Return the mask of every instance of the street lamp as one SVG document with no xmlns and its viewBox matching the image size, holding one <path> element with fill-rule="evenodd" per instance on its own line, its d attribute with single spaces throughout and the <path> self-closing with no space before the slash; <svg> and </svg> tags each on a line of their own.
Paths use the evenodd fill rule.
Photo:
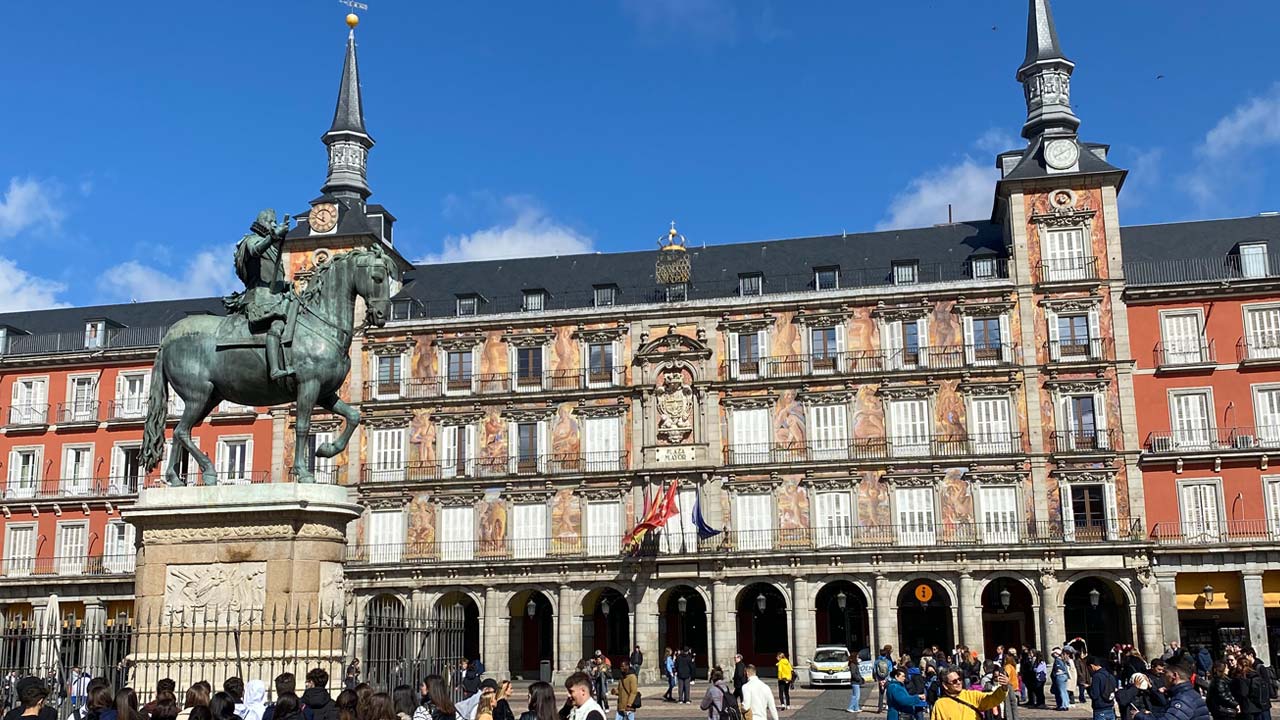
<svg viewBox="0 0 1280 720">
<path fill-rule="evenodd" d="M 767 599 L 763 593 L 759 593 L 756 598 L 756 605 L 759 613 L 763 614 L 765 612 L 767 604 Z"/>
<path fill-rule="evenodd" d="M 683 615 L 687 612 L 688 600 L 686 597 L 682 596 L 677 599 L 677 608 L 679 613 Z"/>
<path fill-rule="evenodd" d="M 533 619 L 535 617 L 537 610 L 536 604 L 532 598 L 530 598 L 527 603 L 525 608 L 526 614 L 529 619 Z"/>
<path fill-rule="evenodd" d="M 603 616 L 607 618 L 611 612 L 609 602 L 603 598 L 601 600 L 601 612 Z"/>
<path fill-rule="evenodd" d="M 1215 595 L 1215 590 L 1212 585 L 1207 585 L 1203 588 L 1202 592 L 1204 596 L 1206 604 L 1213 604 Z"/>
<path fill-rule="evenodd" d="M 688 598 L 684 596 L 679 596 L 676 601 L 679 616 L 678 621 L 678 643 L 682 648 L 686 642 L 685 638 L 687 634 L 686 626 L 688 603 Z"/>
<path fill-rule="evenodd" d="M 1008 610 L 1011 603 L 1011 593 L 1006 587 L 999 592 L 999 600 L 1001 605 L 1004 610 Z"/>
<path fill-rule="evenodd" d="M 836 601 L 838 606 L 840 610 L 844 611 L 847 607 L 847 596 L 843 590 L 838 592 L 836 596 Z"/>
<path fill-rule="evenodd" d="M 1090 606 L 1095 609 L 1099 606 L 1101 598 L 1101 594 L 1095 587 L 1088 592 Z"/>
</svg>

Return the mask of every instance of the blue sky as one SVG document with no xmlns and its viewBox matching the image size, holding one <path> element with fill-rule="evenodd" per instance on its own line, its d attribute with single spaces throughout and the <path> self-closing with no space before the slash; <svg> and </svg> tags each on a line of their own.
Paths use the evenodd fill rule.
<svg viewBox="0 0 1280 720">
<path fill-rule="evenodd" d="M 996 152 L 1016 146 L 1025 108 L 1014 74 L 1025 47 L 1026 1 L 1016 0 L 862 2 L 753 0 L 600 0 L 460 3 L 372 0 L 357 32 L 368 129 L 378 142 L 369 159 L 373 198 L 398 215 L 396 246 L 414 260 L 649 249 L 673 218 L 694 245 L 943 223 L 950 201 L 960 220 L 989 214 Z M 191 3 L 142 0 L 133 3 L 27 2 L 6 5 L 5 112 L 0 113 L 0 309 L 212 295 L 232 288 L 231 249 L 261 206 L 302 213 L 325 179 L 325 157 L 319 138 L 332 117 L 346 33 L 338 0 Z M 1057 1 L 1054 8 L 1063 50 L 1077 64 L 1072 90 L 1084 140 L 1111 143 L 1113 163 L 1132 171 L 1120 197 L 1123 224 L 1246 215 L 1280 208 L 1280 90 L 1273 51 L 1280 2 Z"/>
</svg>

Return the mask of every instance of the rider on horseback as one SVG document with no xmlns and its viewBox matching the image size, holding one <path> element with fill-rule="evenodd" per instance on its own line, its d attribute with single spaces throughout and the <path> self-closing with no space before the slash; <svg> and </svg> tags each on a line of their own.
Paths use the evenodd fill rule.
<svg viewBox="0 0 1280 720">
<path fill-rule="evenodd" d="M 274 209 L 265 209 L 259 213 L 249 232 L 237 244 L 234 258 L 237 275 L 247 288 L 223 300 L 229 311 L 242 313 L 247 319 L 251 330 L 256 333 L 266 330 L 266 353 L 271 379 L 276 380 L 293 375 L 294 371 L 285 365 L 283 354 L 282 339 L 292 293 L 290 285 L 284 281 L 283 252 L 283 241 L 289 229 L 290 216 L 286 214 L 282 223 L 277 223 Z"/>
</svg>

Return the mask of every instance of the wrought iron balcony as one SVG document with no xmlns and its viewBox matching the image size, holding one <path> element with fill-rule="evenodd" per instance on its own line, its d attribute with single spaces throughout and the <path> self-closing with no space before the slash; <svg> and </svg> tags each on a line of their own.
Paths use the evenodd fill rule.
<svg viewBox="0 0 1280 720">
<path fill-rule="evenodd" d="M 9 407 L 7 427 L 12 429 L 21 428 L 29 428 L 45 426 L 49 423 L 49 404 L 20 404 Z"/>
<path fill-rule="evenodd" d="M 1103 429 L 1066 431 L 1055 431 L 1050 434 L 1051 451 L 1058 454 L 1112 452 L 1117 451 L 1116 439 L 1117 435 L 1114 429 Z"/>
<path fill-rule="evenodd" d="M 1018 455 L 1024 453 L 1023 433 L 996 432 L 916 437 L 847 438 L 776 444 L 738 444 L 725 447 L 726 465 L 788 464 L 833 461 L 883 461 L 896 459 Z"/>
<path fill-rule="evenodd" d="M 1008 343 L 981 343 L 967 345 L 924 347 L 915 349 L 869 350 L 794 355 L 721 361 L 720 378 L 724 380 L 733 379 L 783 378 L 835 375 L 877 374 L 920 369 L 960 369 L 976 367 L 1013 365 L 1016 357 L 1016 346 Z"/>
<path fill-rule="evenodd" d="M 1187 283 L 1218 283 L 1224 281 L 1273 278 L 1280 274 L 1280 254 L 1270 254 L 1243 259 L 1237 254 L 1223 256 L 1126 262 L 1124 266 L 1126 283 L 1130 287 Z"/>
<path fill-rule="evenodd" d="M 1104 361 L 1113 356 L 1112 348 L 1113 344 L 1111 338 L 1091 338 L 1079 340 L 1052 340 L 1045 343 L 1050 362 L 1059 363 L 1083 363 Z"/>
<path fill-rule="evenodd" d="M 620 386 L 625 376 L 625 367 L 561 370 L 519 374 L 515 372 L 476 374 L 423 378 L 404 378 L 388 381 L 365 381 L 364 396 L 368 401 L 388 401 L 474 394 L 493 395 L 520 392 L 556 392 Z"/>
<path fill-rule="evenodd" d="M 4 487 L 3 500 L 83 500 L 95 498 L 135 495 L 139 486 L 139 477 L 105 477 L 81 477 L 36 479 L 29 482 L 10 482 Z"/>
<path fill-rule="evenodd" d="M 107 415 L 108 421 L 144 421 L 147 413 L 147 398 L 142 396 L 112 400 L 108 402 Z"/>
<path fill-rule="evenodd" d="M 362 467 L 363 482 L 377 483 L 388 482 L 415 482 L 459 478 L 490 478 L 531 475 L 550 475 L 616 473 L 627 469 L 628 453 L 624 451 L 607 452 L 561 453 L 507 457 L 477 457 L 449 463 L 413 461 L 384 464 L 370 463 Z"/>
<path fill-rule="evenodd" d="M 1271 362 L 1280 363 L 1280 332 L 1266 332 L 1240 338 L 1236 345 L 1237 361 L 1241 363 L 1260 363 Z"/>
<path fill-rule="evenodd" d="M 1266 542 L 1280 542 L 1280 521 L 1263 519 L 1218 521 L 1215 517 L 1198 522 L 1158 522 L 1152 527 L 1150 538 L 1159 545 L 1183 545 L 1230 544 L 1250 545 Z"/>
<path fill-rule="evenodd" d="M 1239 426 L 1225 429 L 1208 426 L 1202 426 L 1150 433 L 1145 444 L 1144 452 L 1155 455 L 1234 451 L 1243 452 L 1280 449 L 1280 426 Z"/>
<path fill-rule="evenodd" d="M 1040 269 L 1040 283 L 1064 283 L 1095 280 L 1099 278 L 1096 258 L 1091 256 L 1079 256 L 1043 260 Z"/>
<path fill-rule="evenodd" d="M 94 424 L 98 423 L 100 405 L 97 400 L 80 400 L 69 402 L 62 402 L 58 404 L 57 409 L 56 420 L 58 425 L 87 424 Z"/>
<path fill-rule="evenodd" d="M 1216 352 L 1214 340 L 1206 341 L 1201 338 L 1193 342 L 1177 341 L 1164 341 L 1156 343 L 1154 350 L 1156 369 L 1163 370 L 1211 365 L 1216 363 Z"/>
<path fill-rule="evenodd" d="M 97 344 L 93 346 L 87 345 L 84 331 L 73 331 L 28 335 L 9 335 L 6 342 L 0 344 L 0 357 L 79 352 L 98 352 L 104 350 L 157 347 L 168 326 L 153 327 L 106 328 L 105 336 L 97 340 Z"/>
<path fill-rule="evenodd" d="M 87 556 L 83 554 L 74 556 L 58 557 L 4 557 L 0 562 L 0 577 L 7 579 L 93 576 L 130 575 L 135 571 L 136 555 L 131 552 L 123 554 Z"/>
</svg>

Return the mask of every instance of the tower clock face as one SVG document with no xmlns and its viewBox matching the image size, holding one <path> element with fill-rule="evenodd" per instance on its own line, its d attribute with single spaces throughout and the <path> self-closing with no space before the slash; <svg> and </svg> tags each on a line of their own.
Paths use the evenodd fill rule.
<svg viewBox="0 0 1280 720">
<path fill-rule="evenodd" d="M 308 221 L 309 226 L 312 232 L 317 233 L 326 233 L 331 231 L 336 227 L 338 210 L 336 203 L 320 203 L 313 206 L 309 214 Z"/>
<path fill-rule="evenodd" d="M 1075 165 L 1079 155 L 1078 145 L 1070 139 L 1057 139 L 1051 141 L 1046 145 L 1044 154 L 1046 161 L 1049 166 L 1059 170 L 1066 170 Z"/>
</svg>

